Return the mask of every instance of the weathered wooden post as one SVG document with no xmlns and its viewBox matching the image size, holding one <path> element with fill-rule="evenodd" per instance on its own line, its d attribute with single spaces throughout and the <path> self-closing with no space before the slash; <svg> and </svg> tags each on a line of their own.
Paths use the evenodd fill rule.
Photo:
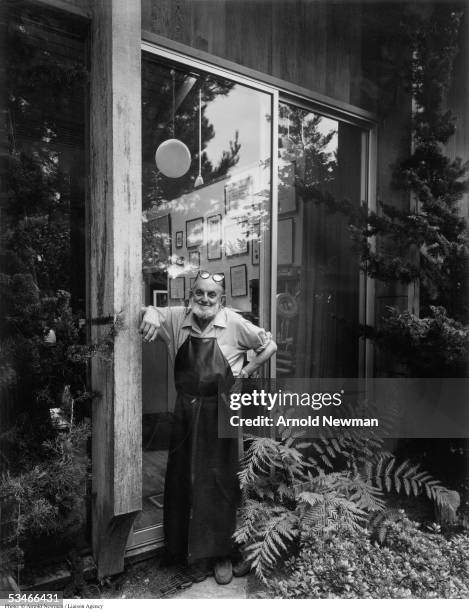
<svg viewBox="0 0 469 612">
<path fill-rule="evenodd" d="M 92 323 L 92 338 L 95 342 L 108 333 L 113 320 L 117 317 L 122 323 L 116 335 L 112 360 L 97 356 L 92 362 L 92 385 L 101 395 L 93 404 L 92 461 L 93 465 L 92 504 L 92 546 L 100 577 L 122 571 L 126 542 L 136 514 L 141 508 L 141 341 L 137 332 L 141 298 L 141 15 L 140 2 L 96 0 L 92 4 L 90 108 L 90 202 L 89 211 L 90 233 L 89 307 Z"/>
</svg>

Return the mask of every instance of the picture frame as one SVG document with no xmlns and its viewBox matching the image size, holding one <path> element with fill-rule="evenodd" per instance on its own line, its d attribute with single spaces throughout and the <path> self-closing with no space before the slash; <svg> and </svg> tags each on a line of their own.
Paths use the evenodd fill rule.
<svg viewBox="0 0 469 612">
<path fill-rule="evenodd" d="M 186 249 L 194 248 L 203 244 L 204 236 L 204 218 L 200 217 L 190 220 L 186 221 Z"/>
<path fill-rule="evenodd" d="M 207 260 L 216 260 L 222 258 L 222 214 L 217 214 L 207 218 Z"/>
<path fill-rule="evenodd" d="M 249 242 L 248 237 L 249 233 L 248 228 L 248 223 L 246 219 L 242 219 L 240 220 L 235 220 L 225 226 L 225 256 L 230 257 L 246 254 L 249 252 Z"/>
<path fill-rule="evenodd" d="M 252 176 L 248 176 L 225 185 L 225 214 L 233 216 L 237 213 L 245 215 L 252 205 Z"/>
<path fill-rule="evenodd" d="M 178 277 L 170 279 L 170 300 L 185 300 L 185 276 L 180 276 Z"/>
<path fill-rule="evenodd" d="M 192 269 L 199 269 L 200 267 L 200 252 L 198 251 L 192 251 L 190 252 L 189 253 L 189 265 L 190 265 Z"/>
<path fill-rule="evenodd" d="M 184 232 L 182 231 L 177 231 L 175 235 L 175 245 L 177 249 L 179 249 L 183 247 L 183 236 Z"/>
<path fill-rule="evenodd" d="M 198 277 L 189 277 L 189 288 L 191 291 L 193 287 L 197 278 Z"/>
<path fill-rule="evenodd" d="M 247 295 L 247 268 L 246 264 L 239 264 L 241 265 L 231 266 L 230 271 L 231 295 L 233 297 L 241 297 Z"/>
<path fill-rule="evenodd" d="M 292 217 L 279 219 L 278 224 L 278 240 L 277 261 L 278 265 L 291 265 L 294 261 L 294 221 Z"/>
<path fill-rule="evenodd" d="M 251 252 L 251 261 L 252 265 L 260 265 L 260 222 L 253 223 L 252 229 Z"/>
<path fill-rule="evenodd" d="M 166 290 L 153 290 L 153 306 L 158 307 L 167 307 L 168 305 L 168 291 Z"/>
</svg>

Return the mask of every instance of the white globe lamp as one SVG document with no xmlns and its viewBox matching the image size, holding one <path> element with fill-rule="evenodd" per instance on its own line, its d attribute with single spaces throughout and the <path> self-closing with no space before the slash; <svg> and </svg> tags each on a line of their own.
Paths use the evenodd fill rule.
<svg viewBox="0 0 469 612">
<path fill-rule="evenodd" d="M 186 174 L 190 167 L 191 163 L 191 156 L 188 147 L 180 140 L 172 138 L 167 140 L 160 144 L 155 153 L 155 160 L 157 168 L 166 176 L 170 178 L 179 178 Z"/>
</svg>

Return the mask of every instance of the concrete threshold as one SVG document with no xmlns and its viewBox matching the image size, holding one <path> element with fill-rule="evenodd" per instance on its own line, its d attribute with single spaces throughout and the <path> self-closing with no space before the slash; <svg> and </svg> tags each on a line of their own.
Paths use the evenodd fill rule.
<svg viewBox="0 0 469 612">
<path fill-rule="evenodd" d="M 247 577 L 237 578 L 233 578 L 232 582 L 227 585 L 219 585 L 212 576 L 199 583 L 196 583 L 180 592 L 170 597 L 170 599 L 247 599 Z"/>
</svg>

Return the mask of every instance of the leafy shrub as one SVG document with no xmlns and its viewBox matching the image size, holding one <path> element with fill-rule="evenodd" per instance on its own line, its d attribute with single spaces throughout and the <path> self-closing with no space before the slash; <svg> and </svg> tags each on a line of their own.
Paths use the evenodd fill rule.
<svg viewBox="0 0 469 612">
<path fill-rule="evenodd" d="M 321 438 L 311 442 L 299 441 L 286 429 L 281 440 L 248 436 L 249 445 L 242 462 L 242 470 L 239 475 L 243 498 L 239 513 L 239 526 L 234 535 L 235 542 L 241 545 L 257 576 L 264 581 L 282 558 L 291 553 L 293 549 L 309 538 L 325 539 L 332 533 L 352 533 L 366 537 L 367 529 L 371 527 L 383 538 L 386 533 L 386 511 L 384 493 L 405 491 L 407 495 L 424 493 L 441 508 L 450 508 L 455 512 L 459 504 L 459 496 L 445 488 L 429 474 L 406 460 L 398 465 L 392 454 L 382 449 L 382 441 L 377 437 L 358 438 L 345 433 L 341 438 Z M 306 448 L 309 456 L 303 455 Z"/>
<path fill-rule="evenodd" d="M 85 504 L 86 485 L 89 460 L 84 450 L 86 442 L 90 435 L 90 426 L 83 422 L 57 434 L 56 439 L 44 441 L 43 445 L 47 458 L 30 469 L 14 476 L 7 473 L 0 478 L 0 500 L 2 504 L 3 516 L 0 557 L 0 571 L 16 571 L 19 579 L 19 571 L 24 565 L 25 553 L 37 550 L 41 537 L 47 536 L 49 547 L 53 542 L 63 544 L 68 548 L 79 545 L 86 513 Z"/>
<path fill-rule="evenodd" d="M 387 523 L 387 539 L 383 545 L 362 534 L 334 530 L 324 539 L 314 534 L 303 542 L 298 555 L 289 559 L 285 564 L 283 578 L 269 579 L 267 583 L 270 596 L 276 598 L 463 598 L 469 597 L 469 537 L 467 533 L 446 538 L 434 527 L 426 531 L 419 529 L 419 524 L 409 520 L 401 510 L 399 520 Z"/>
<path fill-rule="evenodd" d="M 422 318 L 407 312 L 402 313 L 394 308 L 388 308 L 387 316 L 383 317 L 380 332 L 375 337 L 378 343 L 390 349 L 401 361 L 407 365 L 411 376 L 420 377 L 432 376 L 435 372 L 439 372 L 439 376 L 464 376 L 466 371 L 469 357 L 469 327 L 449 317 L 443 307 L 430 306 L 430 316 Z"/>
</svg>

